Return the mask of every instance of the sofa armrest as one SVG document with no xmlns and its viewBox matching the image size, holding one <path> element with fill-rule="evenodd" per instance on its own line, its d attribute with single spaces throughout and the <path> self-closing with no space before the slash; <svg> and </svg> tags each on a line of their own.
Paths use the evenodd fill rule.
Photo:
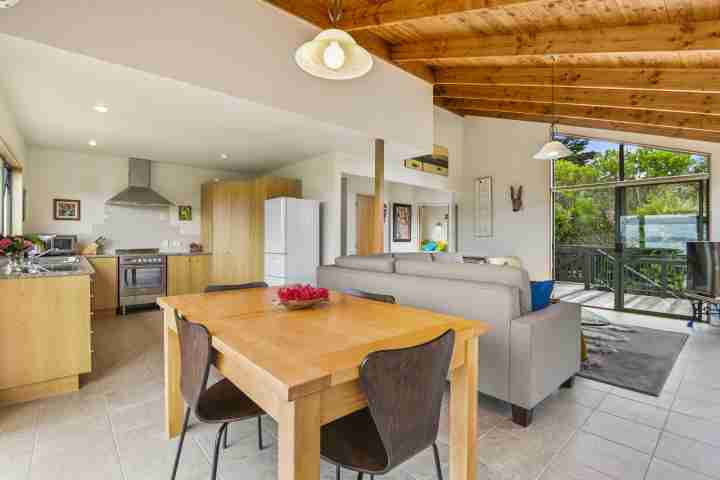
<svg viewBox="0 0 720 480">
<path fill-rule="evenodd" d="M 512 404 L 530 409 L 553 392 L 565 381 L 580 370 L 581 305 L 561 302 L 549 306 L 542 310 L 530 313 L 516 319 L 512 322 L 510 334 L 511 339 L 510 352 L 510 396 Z"/>
</svg>

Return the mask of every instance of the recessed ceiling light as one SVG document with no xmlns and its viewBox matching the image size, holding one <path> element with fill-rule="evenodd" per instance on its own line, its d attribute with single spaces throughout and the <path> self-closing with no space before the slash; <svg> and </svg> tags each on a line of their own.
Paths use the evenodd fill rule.
<svg viewBox="0 0 720 480">
<path fill-rule="evenodd" d="M 109 110 L 109 108 L 104 105 L 100 104 L 97 105 L 92 108 L 97 112 L 102 113 L 107 113 Z"/>
<path fill-rule="evenodd" d="M 221 159 L 226 160 L 229 158 L 227 154 L 224 153 L 220 155 Z"/>
<path fill-rule="evenodd" d="M 20 0 L 0 0 L 0 8 L 10 8 L 18 4 Z"/>
<path fill-rule="evenodd" d="M 98 146 L 97 145 L 97 141 L 93 139 L 92 139 L 88 141 L 88 145 L 92 147 Z"/>
</svg>

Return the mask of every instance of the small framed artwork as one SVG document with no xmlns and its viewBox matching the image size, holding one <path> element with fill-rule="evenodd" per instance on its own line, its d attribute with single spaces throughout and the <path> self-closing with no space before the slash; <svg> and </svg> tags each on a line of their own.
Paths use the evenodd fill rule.
<svg viewBox="0 0 720 480">
<path fill-rule="evenodd" d="M 186 205 L 182 206 L 178 206 L 178 215 L 179 221 L 187 222 L 192 221 L 192 206 Z"/>
<path fill-rule="evenodd" d="M 474 197 L 474 225 L 475 227 L 474 236 L 478 238 L 491 238 L 493 234 L 493 182 L 492 177 L 483 177 L 475 179 Z"/>
<path fill-rule="evenodd" d="M 54 220 L 60 220 L 81 221 L 81 200 L 58 199 L 54 199 L 53 204 Z"/>
<path fill-rule="evenodd" d="M 395 203 L 393 206 L 393 242 L 411 242 L 412 238 L 412 206 L 408 204 L 401 204 Z"/>
</svg>

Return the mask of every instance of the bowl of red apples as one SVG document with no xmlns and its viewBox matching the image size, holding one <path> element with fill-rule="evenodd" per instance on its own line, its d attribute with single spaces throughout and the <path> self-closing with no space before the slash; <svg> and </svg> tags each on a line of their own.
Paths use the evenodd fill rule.
<svg viewBox="0 0 720 480">
<path fill-rule="evenodd" d="M 296 310 L 310 308 L 318 304 L 329 301 L 329 293 L 327 289 L 323 288 L 316 288 L 309 285 L 293 285 L 278 289 L 278 303 L 289 310 Z"/>
</svg>

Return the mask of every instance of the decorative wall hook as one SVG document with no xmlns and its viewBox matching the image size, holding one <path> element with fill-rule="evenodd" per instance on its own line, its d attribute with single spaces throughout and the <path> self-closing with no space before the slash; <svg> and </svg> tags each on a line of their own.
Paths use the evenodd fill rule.
<svg viewBox="0 0 720 480">
<path fill-rule="evenodd" d="M 522 199 L 523 187 L 519 186 L 516 193 L 514 186 L 511 186 L 510 189 L 513 212 L 517 212 L 521 210 L 523 205 Z"/>
</svg>

